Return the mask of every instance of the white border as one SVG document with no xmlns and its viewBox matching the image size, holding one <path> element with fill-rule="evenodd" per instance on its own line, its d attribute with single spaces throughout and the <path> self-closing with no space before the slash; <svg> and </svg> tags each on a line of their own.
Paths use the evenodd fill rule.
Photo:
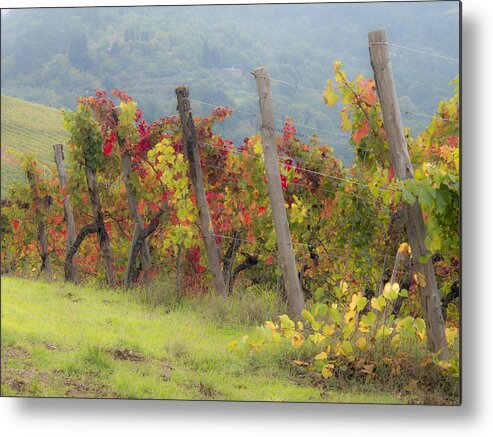
<svg viewBox="0 0 493 437">
<path fill-rule="evenodd" d="M 463 114 L 464 124 L 463 147 L 463 312 L 464 316 L 463 359 L 463 407 L 423 407 L 287 404 L 199 402 L 116 401 L 0 399 L 0 430 L 7 436 L 85 436 L 89 435 L 122 436 L 159 435 L 182 436 L 233 436 L 286 435 L 299 437 L 322 436 L 444 436 L 486 436 L 493 430 L 492 388 L 493 362 L 491 350 L 493 346 L 493 297 L 491 222 L 493 218 L 493 199 L 490 180 L 493 145 L 492 126 L 493 87 L 491 46 L 493 29 L 490 2 L 478 0 L 463 0 Z M 44 1 L 0 0 L 0 7 L 120 5 L 133 5 L 135 1 Z M 148 0 L 144 4 L 168 4 L 207 3 L 202 0 L 165 2 Z M 215 4 L 232 2 L 217 0 Z M 240 3 L 257 3 L 246 0 Z"/>
</svg>

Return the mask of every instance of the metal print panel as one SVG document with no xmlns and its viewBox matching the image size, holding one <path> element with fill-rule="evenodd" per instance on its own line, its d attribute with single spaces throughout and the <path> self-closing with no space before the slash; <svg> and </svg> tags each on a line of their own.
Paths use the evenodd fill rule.
<svg viewBox="0 0 493 437">
<path fill-rule="evenodd" d="M 1 10 L 1 302 L 1 396 L 452 405 L 460 405 L 460 2 L 335 3 L 12 9 Z"/>
</svg>

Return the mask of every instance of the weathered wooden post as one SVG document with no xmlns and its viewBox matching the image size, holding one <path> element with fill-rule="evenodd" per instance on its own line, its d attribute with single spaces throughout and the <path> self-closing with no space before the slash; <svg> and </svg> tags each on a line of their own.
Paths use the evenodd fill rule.
<svg viewBox="0 0 493 437">
<path fill-rule="evenodd" d="M 385 29 L 378 29 L 368 34 L 370 56 L 379 98 L 388 142 L 395 174 L 399 179 L 403 180 L 414 176 L 413 168 L 408 153 L 392 71 Z M 449 355 L 440 303 L 440 296 L 438 290 L 432 262 L 429 257 L 427 263 L 422 263 L 418 260 L 428 252 L 425 246 L 425 227 L 421 207 L 417 201 L 414 205 L 404 204 L 403 210 L 408 238 L 411 248 L 413 265 L 415 273 L 424 277 L 426 284 L 420 283 L 420 298 L 427 330 L 428 345 L 432 352 L 439 352 L 439 356 L 443 359 L 448 359 Z"/>
<path fill-rule="evenodd" d="M 270 203 L 273 215 L 277 243 L 280 257 L 280 261 L 289 307 L 296 315 L 300 314 L 304 306 L 304 297 L 302 292 L 296 267 L 290 231 L 285 207 L 285 203 L 280 180 L 279 160 L 277 150 L 274 126 L 274 112 L 267 67 L 260 67 L 253 71 L 258 90 L 260 111 L 262 119 L 261 133 Z"/>
<path fill-rule="evenodd" d="M 189 89 L 185 86 L 180 86 L 175 89 L 183 134 L 193 189 L 196 197 L 199 211 L 200 224 L 202 236 L 204 240 L 208 263 L 212 276 L 213 287 L 216 295 L 223 296 L 227 296 L 227 289 L 221 267 L 221 260 L 219 250 L 216 243 L 212 225 L 211 217 L 205 191 L 198 147 L 198 140 L 195 126 L 193 120 L 189 98 Z"/>
<path fill-rule="evenodd" d="M 85 160 L 85 170 L 86 178 L 90 199 L 99 240 L 100 249 L 102 253 L 106 269 L 106 279 L 111 288 L 116 286 L 116 280 L 113 261 L 113 256 L 110 245 L 109 237 L 105 227 L 103 213 L 102 211 L 98 187 L 96 170 L 91 166 L 86 155 Z"/>
<path fill-rule="evenodd" d="M 63 148 L 63 144 L 56 144 L 53 146 L 54 150 L 54 157 L 56 165 L 61 189 L 63 193 L 63 201 L 65 217 L 67 224 L 66 255 L 66 261 L 68 261 L 68 256 L 73 244 L 75 243 L 76 238 L 74 217 L 69 196 L 66 192 L 67 182 L 67 175 L 64 158 Z M 78 269 L 73 263 L 73 255 L 70 259 L 69 264 L 65 266 L 65 280 L 78 281 Z"/>
</svg>

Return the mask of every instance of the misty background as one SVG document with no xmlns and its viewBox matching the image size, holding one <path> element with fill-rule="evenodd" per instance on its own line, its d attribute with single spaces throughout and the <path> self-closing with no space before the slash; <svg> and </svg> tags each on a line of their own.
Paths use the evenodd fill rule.
<svg viewBox="0 0 493 437">
<path fill-rule="evenodd" d="M 425 127 L 440 101 L 451 96 L 454 90 L 448 83 L 459 73 L 459 63 L 446 58 L 459 59 L 459 4 L 455 1 L 438 2 L 199 6 L 121 7 L 21 9 L 1 10 L 1 93 L 58 108 L 75 108 L 77 96 L 93 94 L 95 89 L 124 89 L 138 102 L 149 122 L 166 115 L 176 114 L 175 86 L 189 84 L 191 98 L 215 105 L 228 105 L 238 110 L 216 130 L 238 143 L 259 129 L 254 115 L 258 112 L 258 100 L 254 78 L 250 73 L 256 67 L 267 65 L 272 78 L 301 86 L 295 87 L 277 82 L 271 83 L 277 118 L 281 120 L 287 115 L 294 118 L 295 122 L 327 131 L 339 131 L 339 110 L 325 106 L 321 94 L 327 80 L 333 78 L 332 64 L 339 59 L 351 80 L 359 73 L 367 77 L 373 77 L 368 54 L 367 32 L 385 26 L 390 43 L 444 57 L 433 56 L 400 47 L 391 47 L 392 64 L 405 125 L 415 134 Z M 297 130 L 303 135 L 317 134 L 347 162 L 352 158 L 351 147 L 343 137 L 298 126 Z M 193 115 L 204 115 L 214 108 L 192 100 Z"/>
</svg>

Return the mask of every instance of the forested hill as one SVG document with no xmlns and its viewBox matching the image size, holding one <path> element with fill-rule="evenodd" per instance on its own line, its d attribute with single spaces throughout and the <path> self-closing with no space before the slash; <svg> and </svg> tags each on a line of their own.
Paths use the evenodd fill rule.
<svg viewBox="0 0 493 437">
<path fill-rule="evenodd" d="M 367 31 L 386 26 L 390 41 L 396 44 L 458 59 L 459 21 L 458 1 L 443 2 L 221 6 L 102 8 L 76 8 L 12 10 L 2 14 L 2 93 L 55 107 L 74 107 L 77 96 L 93 93 L 94 89 L 123 88 L 137 100 L 150 120 L 176 110 L 174 86 L 185 83 L 191 86 L 191 97 L 205 102 L 230 105 L 244 112 L 256 112 L 258 106 L 254 80 L 250 74 L 253 68 L 267 64 L 271 77 L 305 86 L 296 88 L 277 82 L 273 86 L 277 119 L 290 115 L 299 123 L 327 130 L 338 129 L 338 110 L 324 107 L 321 92 L 332 73 L 332 62 L 340 59 L 349 75 L 372 75 L 368 56 Z M 458 62 L 392 46 L 393 67 L 403 110 L 432 114 L 439 101 L 453 93 L 449 83 L 458 73 Z M 224 132 L 236 141 L 257 129 L 256 119 L 251 115 L 238 113 L 224 124 Z M 351 153 L 343 138 L 319 133 L 347 159 Z M 410 114 L 404 123 L 416 130 L 424 126 L 426 118 Z M 211 108 L 193 101 L 193 110 L 200 116 Z M 299 129 L 307 135 L 314 131 Z"/>
</svg>

